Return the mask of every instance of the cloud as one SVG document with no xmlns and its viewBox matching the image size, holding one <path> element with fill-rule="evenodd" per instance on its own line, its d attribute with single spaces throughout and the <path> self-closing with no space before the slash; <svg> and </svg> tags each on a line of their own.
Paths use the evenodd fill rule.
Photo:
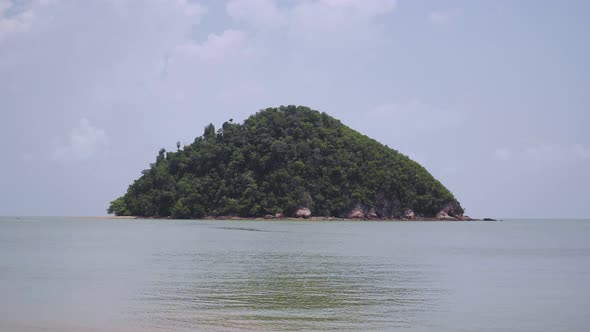
<svg viewBox="0 0 590 332">
<path fill-rule="evenodd" d="M 239 50 L 242 45 L 243 47 L 245 40 L 245 35 L 242 31 L 229 29 L 220 34 L 209 34 L 207 40 L 202 43 L 197 43 L 192 41 L 188 41 L 178 46 L 176 50 L 177 53 L 198 58 L 204 61 L 208 61 L 217 60 L 226 57 L 234 51 Z"/>
<path fill-rule="evenodd" d="M 449 23 L 455 20 L 463 15 L 463 10 L 459 8 L 450 9 L 438 11 L 434 11 L 429 14 L 428 18 L 430 22 L 435 25 L 444 25 Z"/>
<path fill-rule="evenodd" d="M 8 0 L 0 0 L 0 16 L 4 16 L 5 12 L 12 6 L 12 2 Z"/>
<path fill-rule="evenodd" d="M 366 15 L 373 16 L 382 14 L 393 11 L 395 9 L 397 2 L 396 0 L 320 0 L 319 3 L 324 4 L 337 9 L 343 9 L 352 10 Z"/>
<path fill-rule="evenodd" d="M 285 36 L 289 42 L 286 46 L 292 49 L 293 59 L 305 59 L 309 53 L 306 49 L 312 49 L 316 51 L 312 58 L 321 58 L 329 63 L 333 63 L 336 57 L 349 61 L 362 62 L 358 56 L 368 57 L 376 46 L 383 42 L 387 36 L 382 34 L 383 26 L 378 24 L 379 19 L 395 10 L 396 1 L 376 1 L 370 0 L 366 1 L 346 0 L 320 0 L 318 1 L 302 1 L 296 2 L 287 11 L 288 22 L 285 26 Z M 304 67 L 311 64 L 303 63 Z"/>
<path fill-rule="evenodd" d="M 109 145 L 108 138 L 105 131 L 92 125 L 88 119 L 82 118 L 80 121 L 78 126 L 70 131 L 67 141 L 64 145 L 57 147 L 54 151 L 53 156 L 55 160 L 66 161 L 86 160 L 103 157 L 108 151 Z"/>
<path fill-rule="evenodd" d="M 325 30 L 329 28 L 337 28 L 348 23 L 356 22 L 360 19 L 371 19 L 377 16 L 391 12 L 396 8 L 396 0 L 337 0 L 299 1 L 291 2 L 291 6 L 278 7 L 275 0 L 231 0 L 226 5 L 226 11 L 234 20 L 260 27 L 286 27 L 290 30 L 305 30 L 306 25 L 310 30 Z M 283 4 L 288 2 L 280 2 Z"/>
<path fill-rule="evenodd" d="M 230 17 L 237 21 L 240 21 L 248 23 L 254 26 L 263 27 L 278 27 L 284 25 L 286 22 L 286 18 L 284 13 L 282 13 L 273 0 L 231 0 L 226 3 L 226 11 Z"/>
<path fill-rule="evenodd" d="M 0 0 L 0 43 L 12 34 L 19 32 L 23 32 L 28 30 L 35 16 L 33 10 L 33 6 L 19 11 L 15 13 L 11 13 L 12 11 L 16 11 L 16 4 L 9 0 Z"/>
<path fill-rule="evenodd" d="M 206 7 L 200 4 L 195 2 L 191 2 L 190 0 L 176 0 L 176 7 L 180 9 L 184 14 L 185 15 L 191 17 L 195 17 L 199 19 L 206 14 L 208 10 L 207 9 Z"/>
<path fill-rule="evenodd" d="M 57 0 L 33 0 L 26 2 L 11 0 L 0 0 L 0 43 L 15 34 L 29 31 L 37 17 L 37 12 L 42 8 L 57 3 Z"/>
<path fill-rule="evenodd" d="M 543 162 L 547 163 L 558 162 L 578 162 L 590 160 L 590 147 L 582 144 L 538 144 L 536 145 L 528 146 L 514 149 L 504 148 L 500 148 L 496 149 L 494 154 L 496 158 L 505 161 L 514 159 L 515 160 L 534 162 Z"/>
<path fill-rule="evenodd" d="M 225 7 L 227 15 L 236 23 L 243 25 L 242 30 L 257 29 L 254 33 L 248 35 L 248 39 L 244 46 L 259 59 L 264 58 L 265 64 L 282 62 L 293 70 L 298 72 L 299 77 L 317 84 L 323 81 L 334 79 L 333 75 L 324 75 L 330 71 L 329 67 L 335 68 L 352 63 L 364 64 L 366 58 L 375 58 L 377 49 L 386 39 L 383 25 L 377 24 L 380 18 L 394 11 L 397 3 L 395 0 L 298 0 L 288 1 L 266 0 L 230 0 Z M 185 45 L 184 49 L 191 49 Z"/>
</svg>

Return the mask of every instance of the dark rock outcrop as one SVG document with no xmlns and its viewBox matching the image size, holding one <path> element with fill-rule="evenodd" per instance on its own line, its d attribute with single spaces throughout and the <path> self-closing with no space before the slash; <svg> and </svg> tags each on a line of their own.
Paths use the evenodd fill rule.
<svg viewBox="0 0 590 332">
<path fill-rule="evenodd" d="M 451 201 L 444 206 L 439 213 L 443 213 L 451 217 L 459 218 L 459 217 L 463 216 L 463 212 L 464 212 L 463 208 L 455 201 Z M 438 217 L 438 213 L 437 216 Z"/>
</svg>

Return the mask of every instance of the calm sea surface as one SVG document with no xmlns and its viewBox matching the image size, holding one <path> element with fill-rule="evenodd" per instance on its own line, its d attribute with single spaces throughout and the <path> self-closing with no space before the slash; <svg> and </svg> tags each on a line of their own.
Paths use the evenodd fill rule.
<svg viewBox="0 0 590 332">
<path fill-rule="evenodd" d="M 590 221 L 552 220 L 512 220 L 500 222 L 320 222 L 112 220 L 61 218 L 1 217 L 0 222 L 0 331 L 94 331 L 249 331 L 274 330 L 527 331 L 590 331 Z"/>
</svg>

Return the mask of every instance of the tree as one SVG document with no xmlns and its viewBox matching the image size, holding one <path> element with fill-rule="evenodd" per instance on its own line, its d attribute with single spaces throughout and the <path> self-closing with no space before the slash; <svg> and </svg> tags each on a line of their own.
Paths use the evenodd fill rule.
<svg viewBox="0 0 590 332">
<path fill-rule="evenodd" d="M 196 218 L 208 215 L 238 215 L 246 217 L 262 216 L 280 212 L 291 216 L 299 207 L 309 207 L 314 215 L 333 216 L 345 216 L 358 205 L 368 211 L 372 209 L 381 217 L 400 217 L 405 209 L 411 209 L 418 215 L 433 216 L 443 208 L 456 215 L 461 215 L 464 211 L 452 194 L 423 167 L 399 152 L 353 130 L 327 114 L 299 106 L 282 106 L 259 111 L 241 123 L 225 122 L 217 133 L 213 124 L 206 125 L 202 135 L 181 150 L 179 141 L 176 152 L 159 151 L 156 161 L 130 186 L 126 194 L 110 203 L 108 212 L 121 215 L 156 216 L 171 216 L 175 218 Z"/>
<path fill-rule="evenodd" d="M 215 138 L 216 134 L 214 125 L 211 123 L 205 127 L 204 132 L 204 138 L 207 139 Z"/>
<path fill-rule="evenodd" d="M 111 202 L 111 203 L 107 211 L 108 214 L 114 214 L 117 216 L 125 216 L 130 215 L 128 208 L 127 210 L 127 205 L 123 197 L 121 197 Z"/>
</svg>

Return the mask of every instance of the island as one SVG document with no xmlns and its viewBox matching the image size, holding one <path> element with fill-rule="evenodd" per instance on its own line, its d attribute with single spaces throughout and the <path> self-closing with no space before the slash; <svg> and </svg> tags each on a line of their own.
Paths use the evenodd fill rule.
<svg viewBox="0 0 590 332">
<path fill-rule="evenodd" d="M 193 143 L 182 147 L 177 142 L 177 151 L 160 150 L 155 161 L 128 188 L 125 194 L 111 202 L 106 212 L 120 216 L 127 216 L 184 219 L 223 218 L 261 218 L 272 219 L 293 218 L 328 219 L 332 218 L 382 220 L 473 220 L 464 215 L 464 210 L 452 193 L 419 164 L 403 154 L 344 125 L 337 119 L 306 107 L 293 105 L 261 110 L 241 123 L 235 123 L 231 118 L 217 130 L 212 123 L 205 127 L 203 135 L 196 138 Z"/>
</svg>

